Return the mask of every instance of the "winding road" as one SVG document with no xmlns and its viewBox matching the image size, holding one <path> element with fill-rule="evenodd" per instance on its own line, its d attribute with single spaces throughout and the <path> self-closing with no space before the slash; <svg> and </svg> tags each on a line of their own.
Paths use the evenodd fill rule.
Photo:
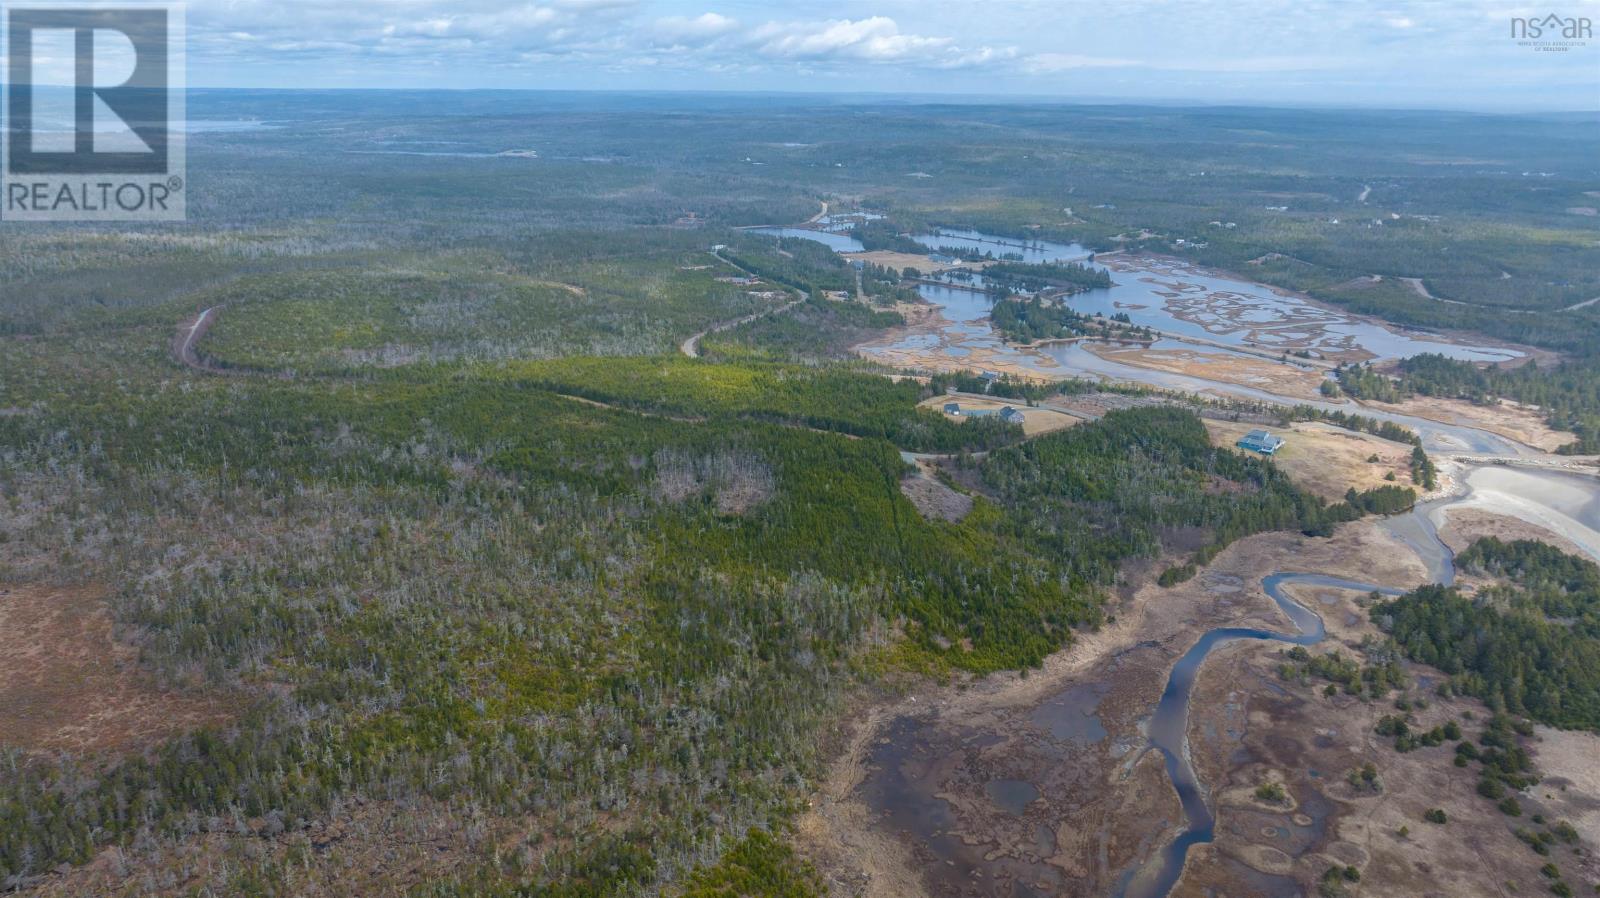
<svg viewBox="0 0 1600 898">
<path fill-rule="evenodd" d="M 738 318 L 716 324 L 685 339 L 679 347 L 682 354 L 690 358 L 700 358 L 700 342 L 707 335 L 731 329 L 769 315 L 783 314 L 806 300 L 807 296 L 803 295 L 783 305 L 766 309 Z M 719 261 L 750 277 L 757 277 L 757 275 L 723 256 L 719 251 L 713 250 L 710 254 Z M 818 213 L 819 218 L 827 213 L 827 205 L 824 201 L 822 212 Z"/>
<path fill-rule="evenodd" d="M 212 307 L 201 311 L 193 321 L 181 324 L 174 342 L 174 355 L 182 364 L 193 369 L 210 373 L 219 373 L 219 369 L 205 362 L 199 355 L 197 349 L 198 344 L 213 323 L 220 307 Z"/>
</svg>

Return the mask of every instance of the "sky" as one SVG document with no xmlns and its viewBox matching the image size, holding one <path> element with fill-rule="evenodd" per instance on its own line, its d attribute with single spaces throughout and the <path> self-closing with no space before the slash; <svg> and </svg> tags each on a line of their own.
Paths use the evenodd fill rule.
<svg viewBox="0 0 1600 898">
<path fill-rule="evenodd" d="M 188 84 L 195 87 L 476 88 L 926 93 L 1289 105 L 1600 111 L 1600 39 L 1556 52 L 1547 39 L 1528 46 L 1512 37 L 1512 17 L 1584 17 L 1600 23 L 1600 0 L 1555 0 L 1539 7 L 1489 0 L 790 0 L 191 0 L 187 5 Z"/>
</svg>

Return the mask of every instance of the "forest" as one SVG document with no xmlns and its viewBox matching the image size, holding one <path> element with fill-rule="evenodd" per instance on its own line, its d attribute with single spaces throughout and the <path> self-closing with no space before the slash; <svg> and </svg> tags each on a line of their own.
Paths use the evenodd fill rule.
<svg viewBox="0 0 1600 898">
<path fill-rule="evenodd" d="M 0 737 L 0 890 L 86 883 L 80 894 L 363 895 L 372 858 L 413 858 L 403 889 L 420 896 L 813 896 L 818 879 L 790 847 L 786 827 L 822 772 L 821 743 L 852 696 L 908 676 L 951 678 L 1032 667 L 1100 621 L 1104 597 L 1128 564 L 1158 558 L 1174 583 L 1242 536 L 1276 528 L 1325 535 L 1340 522 L 1409 505 L 1410 491 L 1389 486 L 1331 505 L 1300 491 L 1272 464 L 1213 446 L 1190 410 L 1139 407 L 1033 440 L 995 418 L 957 425 L 917 404 L 952 387 L 1022 400 L 1105 388 L 943 374 L 926 383 L 886 378 L 847 347 L 903 320 L 889 305 L 910 295 L 885 268 L 854 270 L 823 246 L 740 229 L 806 220 L 840 197 L 893 216 L 856 233 L 870 247 L 914 251 L 897 233 L 941 225 L 1183 256 L 1413 325 L 1475 329 L 1577 355 L 1600 336 L 1597 224 L 1562 212 L 1592 188 L 1598 138 L 1593 123 L 1416 113 L 965 104 L 462 92 L 441 112 L 405 92 L 192 91 L 190 115 L 269 126 L 192 134 L 190 221 L 152 226 L 0 229 L 0 584 L 103 589 L 108 628 L 131 659 L 117 674 L 157 694 L 212 697 L 227 713 L 195 726 L 174 719 L 135 744 L 46 750 Z M 1554 622 L 1586 615 L 1591 576 L 1529 554 L 1492 608 L 1450 592 L 1395 602 L 1395 638 L 1409 654 L 1431 652 L 1465 686 L 1568 725 L 1594 726 L 1587 637 Z M 1593 434 L 1592 365 L 1447 375 L 1419 364 L 1411 387 L 1538 402 Z M 974 498 L 960 521 L 924 518 L 901 491 L 906 452 L 942 453 Z M 173 359 L 174 333 L 204 309 L 217 310 L 195 371 Z M 1016 303 L 1016 339 L 1055 335 L 1070 325 Z M 1414 435 L 1348 416 L 1337 423 L 1416 443 Z M 1438 615 L 1449 637 L 1425 642 L 1412 624 Z M 1492 157 L 1502 168 L 1434 163 Z M 699 359 L 679 349 L 701 334 Z"/>
<path fill-rule="evenodd" d="M 1456 559 L 1461 569 L 1495 578 L 1498 583 L 1469 597 L 1452 588 L 1429 586 L 1372 608 L 1371 615 L 1402 647 L 1410 658 L 1443 670 L 1460 691 L 1484 699 L 1491 707 L 1557 727 L 1600 731 L 1600 567 L 1543 543 L 1483 538 Z"/>
</svg>

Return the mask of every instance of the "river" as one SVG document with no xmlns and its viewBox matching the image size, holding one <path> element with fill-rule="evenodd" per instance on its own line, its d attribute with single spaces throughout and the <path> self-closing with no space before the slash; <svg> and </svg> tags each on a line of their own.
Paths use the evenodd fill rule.
<svg viewBox="0 0 1600 898">
<path fill-rule="evenodd" d="M 1403 330 L 1261 284 L 1207 270 L 1175 258 L 1116 254 L 1101 255 L 1092 265 L 1112 275 L 1113 287 L 1088 291 L 1066 298 L 1067 305 L 1082 314 L 1127 315 L 1135 325 L 1151 327 L 1165 334 L 1273 352 L 1306 351 L 1323 358 L 1388 360 L 1430 353 L 1471 361 L 1506 361 L 1522 356 L 1518 350 L 1448 341 L 1420 332 Z M 946 248 L 1015 258 L 1028 263 L 1088 262 L 1093 254 L 1082 245 L 995 236 L 973 231 L 941 229 L 929 234 L 913 235 L 913 239 L 931 249 Z"/>
<path fill-rule="evenodd" d="M 1176 336 L 1274 352 L 1305 352 L 1324 358 L 1355 361 L 1399 359 L 1429 352 L 1467 361 L 1505 361 L 1520 358 L 1523 353 L 1504 347 L 1471 345 L 1399 328 L 1312 301 L 1293 293 L 1198 267 L 1181 259 L 1114 253 L 1097 257 L 1083 245 L 995 235 L 969 230 L 943 228 L 911 237 L 931 251 L 946 250 L 981 253 L 1033 264 L 1082 262 L 1111 273 L 1114 285 L 1067 297 L 1066 303 L 1081 314 L 1126 315 L 1133 323 Z M 843 225 L 833 229 L 754 227 L 750 231 L 788 239 L 806 239 L 822 243 L 839 252 L 860 252 L 865 248 Z"/>
<path fill-rule="evenodd" d="M 1461 359 L 1507 358 L 1509 351 L 1434 342 L 1316 307 L 1266 287 L 1230 280 L 1160 260 L 1137 260 L 1112 270 L 1142 287 L 1124 286 L 1071 298 L 1074 307 L 1084 311 L 1119 312 L 1164 331 L 1259 344 L 1262 332 L 1309 340 L 1306 319 L 1317 315 L 1318 346 L 1354 347 L 1377 356 L 1442 351 Z M 1114 894 L 1128 898 L 1164 898 L 1178 882 L 1191 847 L 1213 841 L 1216 821 L 1205 786 L 1195 774 L 1188 748 L 1188 724 L 1193 686 L 1206 658 L 1218 647 L 1240 640 L 1266 640 L 1311 646 L 1324 639 L 1322 618 L 1287 594 L 1285 586 L 1308 585 L 1400 595 L 1393 586 L 1338 579 L 1313 572 L 1273 572 L 1259 585 L 1295 627 L 1293 633 L 1231 626 L 1209 630 L 1176 662 L 1149 720 L 1147 744 L 1163 756 L 1166 772 L 1180 799 L 1184 829 L 1139 865 L 1123 873 Z M 1521 519 L 1564 535 L 1600 561 L 1600 479 L 1550 470 L 1480 464 L 1466 469 L 1454 495 L 1417 504 L 1410 512 L 1382 520 L 1380 527 L 1415 552 L 1433 583 L 1452 585 L 1456 575 L 1452 551 L 1440 540 L 1439 529 L 1453 508 L 1479 508 Z M 1191 393 L 1211 393 L 1283 405 L 1309 405 L 1329 411 L 1345 411 L 1399 424 L 1419 432 L 1429 450 L 1531 458 L 1545 453 L 1499 435 L 1469 427 L 1374 410 L 1348 402 L 1304 401 L 1245 386 L 1116 363 L 1073 343 L 1049 347 L 1028 361 L 1042 374 L 1102 378 Z M 968 291 L 924 285 L 923 298 L 942 307 L 946 324 L 938 334 L 913 336 L 958 359 L 980 347 L 992 354 L 1005 350 L 1019 356 L 1029 355 L 1006 346 L 986 323 L 987 298 Z M 944 232 L 921 239 L 924 244 L 1020 254 L 1026 261 L 1045 262 L 1087 258 L 1071 245 L 1006 240 L 972 232 Z M 1154 348 L 1187 348 L 1190 344 L 1162 339 Z M 1216 303 L 1227 307 L 1225 315 L 1205 308 Z M 1154 297 L 1160 298 L 1143 305 L 1129 300 Z M 1085 688 L 1083 683 L 1073 683 L 1067 691 Z"/>
<path fill-rule="evenodd" d="M 1177 883 L 1189 850 L 1214 838 L 1215 818 L 1188 757 L 1188 721 L 1193 684 L 1205 659 L 1216 647 L 1241 639 L 1271 640 L 1309 646 L 1321 642 L 1325 634 L 1321 617 L 1285 593 L 1284 586 L 1300 584 L 1399 595 L 1403 591 L 1379 584 L 1362 583 L 1314 574 L 1276 572 L 1262 580 L 1262 588 L 1298 629 L 1292 634 L 1249 628 L 1221 628 L 1208 631 L 1176 662 L 1149 724 L 1149 744 L 1163 754 L 1167 771 L 1180 799 L 1186 828 L 1142 866 L 1126 873 L 1116 894 L 1128 898 L 1162 898 Z M 1452 508 L 1482 507 L 1544 526 L 1572 540 L 1600 561 L 1600 478 L 1553 471 L 1488 465 L 1474 468 L 1465 475 L 1464 493 L 1420 504 L 1407 513 L 1386 519 L 1381 525 L 1412 548 L 1428 569 L 1432 581 L 1446 586 L 1455 582 L 1454 557 L 1438 536 L 1438 526 Z"/>
<path fill-rule="evenodd" d="M 1189 849 L 1214 840 L 1215 818 L 1190 760 L 1188 745 L 1188 722 L 1193 685 L 1207 656 L 1216 648 L 1238 640 L 1266 640 L 1308 646 L 1322 642 L 1326 632 L 1321 617 L 1289 596 L 1283 587 L 1296 584 L 1401 595 L 1401 590 L 1316 574 L 1274 573 L 1263 580 L 1262 588 L 1294 624 L 1298 632 L 1285 634 L 1257 628 L 1218 628 L 1207 632 L 1175 665 L 1149 724 L 1149 744 L 1164 755 L 1166 771 L 1179 797 L 1185 820 L 1185 829 L 1152 857 L 1144 866 L 1126 872 L 1114 894 L 1123 898 L 1160 898 L 1167 895 L 1180 878 Z"/>
</svg>

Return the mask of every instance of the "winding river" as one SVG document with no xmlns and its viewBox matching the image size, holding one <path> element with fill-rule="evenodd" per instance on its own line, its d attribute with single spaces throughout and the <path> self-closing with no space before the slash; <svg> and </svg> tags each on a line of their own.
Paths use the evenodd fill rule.
<svg viewBox="0 0 1600 898">
<path fill-rule="evenodd" d="M 1196 677 L 1207 656 L 1219 646 L 1242 639 L 1268 640 L 1308 646 L 1321 642 L 1326 634 L 1321 617 L 1286 594 L 1285 586 L 1303 585 L 1400 595 L 1403 590 L 1314 574 L 1277 572 L 1263 579 L 1262 587 L 1298 630 L 1291 634 L 1253 628 L 1220 628 L 1209 631 L 1176 662 L 1149 725 L 1149 744 L 1164 755 L 1166 770 L 1179 796 L 1185 820 L 1184 830 L 1140 867 L 1125 873 L 1115 894 L 1121 898 L 1164 898 L 1178 882 L 1191 847 L 1213 841 L 1216 819 L 1190 761 L 1188 746 L 1188 721 L 1191 695 Z M 1451 508 L 1485 507 L 1554 530 L 1600 561 L 1600 479 L 1562 472 L 1485 465 L 1466 473 L 1464 493 L 1419 504 L 1408 513 L 1385 519 L 1380 525 L 1411 548 L 1428 568 L 1430 581 L 1449 586 L 1456 578 L 1452 553 L 1439 537 L 1438 528 Z"/>
<path fill-rule="evenodd" d="M 1290 634 L 1255 628 L 1226 627 L 1210 630 L 1176 662 L 1148 727 L 1150 745 L 1164 755 L 1166 771 L 1179 797 L 1185 820 L 1185 829 L 1141 867 L 1126 872 L 1114 894 L 1122 898 L 1161 898 L 1170 892 L 1182 874 L 1188 852 L 1193 846 L 1213 841 L 1216 820 L 1190 760 L 1188 744 L 1188 724 L 1190 700 L 1196 678 L 1207 656 L 1216 648 L 1238 640 L 1277 641 L 1306 647 L 1323 641 L 1326 631 L 1321 617 L 1286 594 L 1285 586 L 1302 585 L 1380 593 L 1391 597 L 1403 594 L 1402 590 L 1315 574 L 1275 573 L 1262 580 L 1263 589 L 1294 624 L 1298 632 Z"/>
</svg>

